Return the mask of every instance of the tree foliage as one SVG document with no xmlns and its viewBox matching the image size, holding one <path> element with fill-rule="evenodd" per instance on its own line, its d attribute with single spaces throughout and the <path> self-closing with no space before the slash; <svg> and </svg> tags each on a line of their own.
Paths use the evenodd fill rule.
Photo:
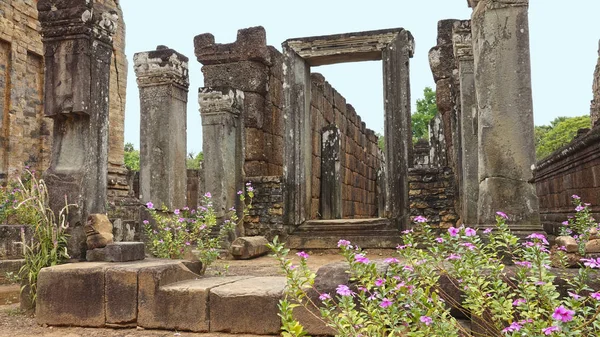
<svg viewBox="0 0 600 337">
<path fill-rule="evenodd" d="M 188 154 L 188 157 L 186 163 L 187 169 L 193 169 L 197 170 L 201 168 L 201 164 L 204 159 L 203 156 L 203 152 L 198 152 L 200 153 L 196 154 L 192 152 Z"/>
<path fill-rule="evenodd" d="M 134 171 L 139 171 L 140 169 L 140 155 L 139 150 L 134 149 L 134 148 L 133 144 L 129 142 L 125 144 L 124 149 L 124 159 L 125 165 L 129 170 Z"/>
<path fill-rule="evenodd" d="M 416 112 L 412 114 L 412 128 L 413 142 L 415 142 L 419 139 L 428 139 L 429 135 L 429 122 L 434 118 L 437 113 L 436 94 L 429 86 L 423 89 L 423 98 L 416 100 L 417 108 Z"/>
<path fill-rule="evenodd" d="M 550 123 L 552 124 L 550 125 L 535 126 L 535 134 L 536 156 L 538 160 L 543 159 L 562 147 L 570 143 L 575 137 L 579 129 L 591 127 L 591 120 L 589 116 L 581 116 L 579 117 L 558 117 Z"/>
</svg>

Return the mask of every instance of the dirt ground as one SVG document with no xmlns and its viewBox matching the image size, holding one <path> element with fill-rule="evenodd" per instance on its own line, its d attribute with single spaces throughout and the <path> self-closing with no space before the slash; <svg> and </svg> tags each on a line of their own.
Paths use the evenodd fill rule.
<svg viewBox="0 0 600 337">
<path fill-rule="evenodd" d="M 31 336 L 59 337 L 109 337 L 176 336 L 221 337 L 259 337 L 250 335 L 235 335 L 211 333 L 202 334 L 159 330 L 127 329 L 61 327 L 43 327 L 38 325 L 32 315 L 25 314 L 20 312 L 17 305 L 0 305 L 0 337 Z M 259 258 L 247 261 L 231 260 L 219 260 L 206 272 L 213 275 L 223 271 L 228 265 L 226 275 L 231 276 L 245 275 L 262 276 L 275 276 L 281 274 L 276 260 L 268 256 L 264 256 Z M 343 261 L 343 257 L 331 251 L 327 252 L 316 252 L 306 251 L 310 256 L 308 260 L 308 266 L 315 271 L 321 266 L 333 262 Z M 374 250 L 369 252 L 369 257 L 375 259 L 388 257 L 393 255 L 393 250 Z M 299 258 L 293 254 L 293 260 L 297 262 Z"/>
</svg>

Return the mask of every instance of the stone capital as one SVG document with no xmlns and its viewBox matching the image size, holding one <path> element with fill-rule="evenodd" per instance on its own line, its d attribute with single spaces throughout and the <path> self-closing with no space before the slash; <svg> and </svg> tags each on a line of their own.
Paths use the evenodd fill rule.
<svg viewBox="0 0 600 337">
<path fill-rule="evenodd" d="M 468 0 L 468 7 L 475 9 L 481 2 L 485 3 L 486 8 L 493 9 L 503 8 L 508 7 L 512 7 L 529 6 L 529 0 Z"/>
<path fill-rule="evenodd" d="M 134 56 L 134 68 L 137 78 L 138 85 L 142 87 L 172 84 L 177 85 L 186 90 L 189 88 L 189 67 L 188 65 L 189 59 L 176 51 L 165 46 L 158 46 L 157 50 L 137 53 Z"/>
<path fill-rule="evenodd" d="M 455 22 L 453 28 L 453 45 L 455 58 L 459 61 L 466 61 L 473 60 L 473 48 L 472 44 L 471 21 L 469 20 L 464 20 Z"/>
<path fill-rule="evenodd" d="M 241 113 L 244 103 L 244 95 L 243 91 L 227 87 L 207 87 L 199 89 L 199 99 L 200 111 L 202 116 L 214 115 L 226 113 L 237 115 Z"/>
<path fill-rule="evenodd" d="M 72 39 L 75 37 L 80 37 L 89 36 L 101 41 L 108 43 L 112 43 L 112 37 L 115 33 L 117 29 L 118 16 L 117 12 L 93 0 L 67 0 L 63 1 L 39 0 L 37 7 L 42 28 L 42 33 L 43 39 L 47 41 L 55 39 L 60 40 Z"/>
</svg>

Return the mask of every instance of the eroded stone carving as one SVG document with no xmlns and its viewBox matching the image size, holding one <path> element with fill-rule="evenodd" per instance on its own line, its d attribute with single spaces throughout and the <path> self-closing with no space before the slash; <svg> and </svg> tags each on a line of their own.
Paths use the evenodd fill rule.
<svg viewBox="0 0 600 337">
<path fill-rule="evenodd" d="M 85 224 L 84 229 L 87 239 L 86 237 L 87 249 L 89 250 L 106 247 L 109 244 L 113 243 L 113 225 L 105 214 L 89 214 L 86 225 Z"/>
</svg>

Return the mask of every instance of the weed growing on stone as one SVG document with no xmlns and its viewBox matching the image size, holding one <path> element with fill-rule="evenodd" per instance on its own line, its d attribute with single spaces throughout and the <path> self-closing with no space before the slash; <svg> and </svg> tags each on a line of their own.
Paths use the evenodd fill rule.
<svg viewBox="0 0 600 337">
<path fill-rule="evenodd" d="M 235 229 L 238 221 L 244 221 L 237 218 L 235 207 L 229 210 L 221 224 L 219 224 L 211 199 L 211 194 L 207 193 L 203 198 L 202 205 L 195 209 L 184 208 L 170 211 L 164 206 L 158 211 L 150 201 L 146 206 L 152 218 L 152 223 L 144 219 L 145 231 L 148 239 L 149 251 L 156 257 L 162 258 L 181 259 L 187 257 L 193 251 L 202 263 L 202 272 L 220 256 L 219 251 Z M 248 184 L 246 188 L 246 193 L 238 192 L 242 202 L 247 200 L 243 212 L 245 216 L 252 205 L 252 199 L 254 195 L 253 188 Z M 218 228 L 218 234 L 214 234 Z"/>
<path fill-rule="evenodd" d="M 4 278 L 8 283 L 9 284 L 16 284 L 20 282 L 20 279 L 18 273 L 12 272 L 5 272 L 5 276 Z"/>
<path fill-rule="evenodd" d="M 0 186 L 0 223 L 15 225 L 19 224 L 24 225 L 34 224 L 37 220 L 35 211 L 29 204 L 21 205 L 25 197 L 23 189 L 28 190 L 31 188 L 32 178 L 35 178 L 35 171 L 29 171 L 29 167 L 26 166 L 19 179 L 19 180 L 10 182 L 5 186 Z"/>
<path fill-rule="evenodd" d="M 338 245 L 349 266 L 350 284 L 341 284 L 333 289 L 315 289 L 315 274 L 307 268 L 308 254 L 299 251 L 300 263 L 295 266 L 287 256 L 290 251 L 276 240 L 270 246 L 287 278 L 286 294 L 280 306 L 283 336 L 304 336 L 307 332 L 294 317 L 294 309 L 302 305 L 335 331 L 337 336 L 467 336 L 480 335 L 503 336 L 596 336 L 600 330 L 600 292 L 595 292 L 588 285 L 591 268 L 600 268 L 600 261 L 584 261 L 586 266 L 575 274 L 560 276 L 567 284 L 561 288 L 555 285 L 556 271 L 551 271 L 547 238 L 543 235 L 535 233 L 522 242 L 510 232 L 505 222 L 509 217 L 498 211 L 496 228 L 482 231 L 467 227 L 451 228 L 442 233 L 428 225 L 425 218 L 417 216 L 415 228 L 404 232 L 403 244 L 397 247 L 397 257 L 375 262 L 370 260 L 365 252 L 348 241 L 340 240 Z M 454 316 L 470 317 L 473 331 L 465 329 Z M 566 296 L 561 296 L 561 290 L 566 290 Z"/>
<path fill-rule="evenodd" d="M 575 206 L 575 216 L 570 216 L 568 220 L 563 222 L 560 231 L 560 236 L 572 236 L 577 242 L 580 255 L 585 256 L 585 245 L 591 237 L 593 235 L 597 235 L 599 225 L 592 216 L 589 207 L 592 204 L 584 203 L 578 195 L 573 195 L 572 198 L 573 205 Z"/>
</svg>

